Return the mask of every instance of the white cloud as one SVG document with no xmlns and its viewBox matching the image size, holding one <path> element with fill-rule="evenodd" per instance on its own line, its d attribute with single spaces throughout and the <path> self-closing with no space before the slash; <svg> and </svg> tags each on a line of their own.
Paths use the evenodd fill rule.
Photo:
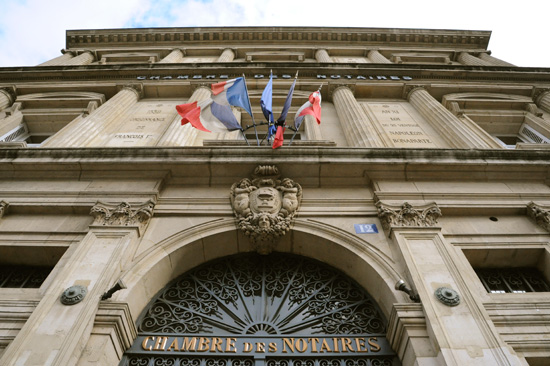
<svg viewBox="0 0 550 366">
<path fill-rule="evenodd" d="M 439 1 L 418 1 L 396 0 L 391 1 L 345 0 L 317 1 L 281 0 L 203 0 L 174 1 L 170 0 L 97 0 L 93 1 L 73 0 L 29 0 L 22 2 L 6 1 L 0 14 L 0 66 L 35 65 L 60 55 L 59 50 L 65 46 L 65 30 L 136 27 L 252 26 L 324 26 L 457 29 L 493 30 L 490 46 L 494 56 L 521 66 L 550 66 L 550 49 L 540 46 L 539 40 L 546 32 L 545 23 L 535 21 L 533 10 L 536 6 L 533 0 L 522 1 L 522 6 L 506 7 L 504 2 L 469 0 L 444 5 Z"/>
</svg>

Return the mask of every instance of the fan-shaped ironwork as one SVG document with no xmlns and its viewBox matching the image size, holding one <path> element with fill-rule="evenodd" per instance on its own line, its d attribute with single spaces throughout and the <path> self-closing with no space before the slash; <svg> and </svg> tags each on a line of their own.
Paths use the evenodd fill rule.
<svg viewBox="0 0 550 366">
<path fill-rule="evenodd" d="M 358 286 L 340 273 L 315 261 L 295 256 L 276 254 L 265 256 L 251 254 L 227 258 L 201 267 L 179 278 L 161 292 L 146 312 L 139 326 L 139 331 L 145 333 L 156 333 L 266 335 L 340 334 L 385 333 L 385 325 L 379 311 L 369 295 Z"/>
</svg>

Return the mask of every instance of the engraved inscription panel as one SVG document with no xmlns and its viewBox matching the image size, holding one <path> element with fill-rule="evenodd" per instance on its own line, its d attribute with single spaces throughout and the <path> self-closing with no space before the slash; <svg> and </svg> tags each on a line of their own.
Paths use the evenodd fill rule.
<svg viewBox="0 0 550 366">
<path fill-rule="evenodd" d="M 434 136 L 426 131 L 426 127 L 424 123 L 422 124 L 407 111 L 401 103 L 388 103 L 382 102 L 378 103 L 370 102 L 365 104 L 371 113 L 383 129 L 390 142 L 390 146 L 408 148 L 434 148 L 439 147 L 434 140 Z"/>
<path fill-rule="evenodd" d="M 106 146 L 112 147 L 129 146 L 133 147 L 138 146 L 155 146 L 158 141 L 170 124 L 176 117 L 177 113 L 175 107 L 179 101 L 160 101 L 141 101 L 137 103 L 126 119 L 118 129 L 113 134 Z"/>
<path fill-rule="evenodd" d="M 351 56 L 345 57 L 341 57 L 333 56 L 332 58 L 334 62 L 339 63 L 369 63 L 369 61 L 367 61 L 365 57 L 355 57 Z"/>
</svg>

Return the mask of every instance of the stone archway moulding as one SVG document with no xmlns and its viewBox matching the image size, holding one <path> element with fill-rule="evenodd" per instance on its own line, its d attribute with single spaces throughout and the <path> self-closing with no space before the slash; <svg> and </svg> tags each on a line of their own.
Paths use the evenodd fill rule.
<svg viewBox="0 0 550 366">
<path fill-rule="evenodd" d="M 128 302 L 132 316 L 135 320 L 151 299 L 173 279 L 191 269 L 210 260 L 239 253 L 253 251 L 245 237 L 236 230 L 234 219 L 217 219 L 177 233 L 163 240 L 146 252 L 142 253 L 122 275 L 122 279 L 127 286 L 127 290 L 117 293 L 116 301 Z M 319 260 L 342 271 L 352 278 L 368 292 L 378 304 L 385 316 L 389 318 L 394 303 L 408 301 L 394 290 L 394 284 L 402 277 L 395 269 L 395 263 L 374 246 L 341 229 L 317 222 L 313 223 L 307 220 L 296 220 L 287 240 L 277 250 L 281 252 L 297 254 Z M 228 235 L 234 237 L 227 241 Z"/>
</svg>

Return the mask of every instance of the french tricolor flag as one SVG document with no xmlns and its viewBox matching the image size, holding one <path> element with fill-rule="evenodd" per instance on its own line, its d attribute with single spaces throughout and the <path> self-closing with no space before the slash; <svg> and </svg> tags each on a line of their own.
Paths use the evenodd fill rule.
<svg viewBox="0 0 550 366">
<path fill-rule="evenodd" d="M 244 109 L 251 115 L 251 109 L 244 78 L 238 78 L 210 85 L 213 93 L 211 97 L 201 101 L 184 104 L 176 106 L 176 109 L 182 118 L 182 125 L 190 122 L 193 127 L 206 132 L 225 132 L 237 130 L 242 130 L 242 128 L 231 110 L 230 106 L 237 106 Z"/>
</svg>

